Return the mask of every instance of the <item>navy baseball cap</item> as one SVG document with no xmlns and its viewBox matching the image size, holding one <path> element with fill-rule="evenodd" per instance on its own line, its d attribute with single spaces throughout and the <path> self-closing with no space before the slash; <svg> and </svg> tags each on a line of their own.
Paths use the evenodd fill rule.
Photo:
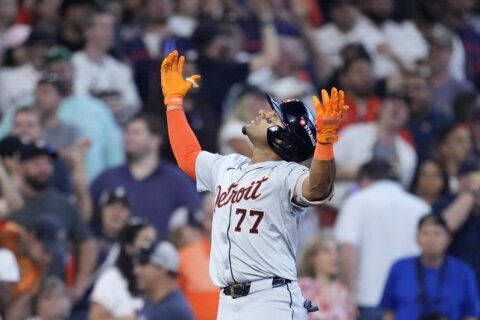
<svg viewBox="0 0 480 320">
<path fill-rule="evenodd" d="M 66 232 L 64 227 L 62 223 L 58 219 L 53 216 L 49 215 L 43 215 L 36 219 L 30 229 L 37 239 L 43 244 L 45 248 L 50 254 L 55 255 L 63 255 L 66 251 Z"/>
<path fill-rule="evenodd" d="M 125 187 L 121 186 L 118 186 L 111 190 L 107 190 L 103 191 L 99 199 L 99 203 L 102 207 L 113 203 L 120 202 L 127 207 L 130 207 L 130 203 L 128 197 Z"/>
<path fill-rule="evenodd" d="M 55 160 L 58 156 L 56 150 L 51 146 L 47 144 L 43 141 L 37 141 L 28 143 L 21 147 L 20 152 L 20 161 L 26 161 L 42 155 L 46 155 Z"/>
<path fill-rule="evenodd" d="M 0 140 L 0 157 L 4 158 L 5 157 L 11 157 L 19 153 L 22 148 L 24 144 L 20 138 L 15 136 L 8 136 Z"/>
</svg>

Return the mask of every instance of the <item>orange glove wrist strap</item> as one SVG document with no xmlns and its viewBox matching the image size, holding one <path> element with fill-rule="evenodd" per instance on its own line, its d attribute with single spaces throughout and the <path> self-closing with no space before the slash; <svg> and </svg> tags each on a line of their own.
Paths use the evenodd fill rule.
<svg viewBox="0 0 480 320">
<path fill-rule="evenodd" d="M 334 153 L 333 144 L 331 143 L 317 143 L 314 154 L 314 159 L 322 161 L 329 161 L 334 159 Z"/>
<path fill-rule="evenodd" d="M 338 141 L 338 135 L 334 135 L 324 136 L 320 134 L 321 135 L 317 135 L 317 141 L 318 143 L 327 144 L 333 143 Z"/>
<path fill-rule="evenodd" d="M 184 106 L 183 105 L 183 97 L 179 95 L 172 95 L 174 96 L 169 96 L 165 97 L 164 102 L 165 106 L 172 105 Z"/>
</svg>

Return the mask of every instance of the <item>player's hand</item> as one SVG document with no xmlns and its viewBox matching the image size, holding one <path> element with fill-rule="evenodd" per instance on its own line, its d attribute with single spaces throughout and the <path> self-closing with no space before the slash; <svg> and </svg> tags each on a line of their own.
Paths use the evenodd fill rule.
<svg viewBox="0 0 480 320">
<path fill-rule="evenodd" d="M 316 111 L 317 143 L 332 143 L 338 141 L 337 131 L 341 121 L 343 114 L 349 107 L 344 105 L 344 92 L 341 90 L 338 91 L 335 87 L 331 89 L 330 97 L 325 89 L 321 91 L 322 97 L 322 102 L 315 96 L 313 97 L 313 101 Z"/>
<path fill-rule="evenodd" d="M 185 80 L 183 74 L 185 59 L 184 55 L 179 57 L 179 53 L 175 50 L 167 56 L 164 60 L 161 67 L 161 85 L 164 97 L 164 101 L 165 105 L 175 105 L 179 106 L 183 105 L 183 99 L 192 86 L 198 87 L 196 82 L 202 77 L 199 75 L 193 75 Z"/>
</svg>

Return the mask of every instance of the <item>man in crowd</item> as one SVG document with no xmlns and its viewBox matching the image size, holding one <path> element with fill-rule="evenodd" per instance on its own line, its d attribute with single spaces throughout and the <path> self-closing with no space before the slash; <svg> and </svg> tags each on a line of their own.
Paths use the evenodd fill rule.
<svg viewBox="0 0 480 320">
<path fill-rule="evenodd" d="M 50 188 L 53 170 L 52 159 L 57 156 L 51 149 L 37 142 L 26 145 L 20 150 L 20 157 L 23 180 L 21 188 L 25 204 L 23 208 L 12 214 L 11 219 L 20 225 L 28 227 L 36 218 L 44 215 L 56 217 L 62 224 L 68 240 L 72 244 L 78 254 L 76 258 L 77 264 L 77 274 L 70 292 L 74 300 L 80 299 L 88 284 L 88 280 L 96 261 L 96 246 L 88 227 L 81 217 L 76 207 L 71 204 L 67 197 Z M 57 275 L 63 278 L 65 274 L 65 264 L 55 258 L 48 273 Z"/>
<path fill-rule="evenodd" d="M 34 102 L 35 108 L 39 113 L 43 128 L 43 135 L 46 141 L 56 149 L 64 149 L 72 147 L 80 138 L 82 134 L 76 125 L 62 121 L 59 117 L 58 113 L 64 96 L 63 88 L 54 75 L 49 75 L 39 80 L 35 93 L 35 100 Z"/>
<path fill-rule="evenodd" d="M 81 94 L 74 92 L 74 83 L 75 71 L 72 62 L 72 55 L 70 51 L 63 47 L 53 47 L 47 53 L 45 57 L 46 68 L 48 72 L 56 76 L 63 90 L 64 96 L 59 112 L 59 116 L 62 121 L 66 121 L 70 123 L 75 123 L 81 131 L 83 136 L 90 140 L 90 147 L 86 155 L 86 167 L 88 180 L 91 181 L 105 169 L 121 164 L 124 160 L 124 154 L 120 128 L 117 125 L 111 112 L 101 100 L 95 98 L 88 94 Z"/>
<path fill-rule="evenodd" d="M 352 187 L 352 183 L 357 176 L 359 168 L 365 163 L 372 159 L 378 159 L 387 161 L 396 169 L 400 181 L 404 187 L 408 187 L 412 181 L 417 161 L 415 149 L 400 135 L 408 119 L 409 111 L 406 95 L 402 89 L 391 89 L 387 90 L 387 95 L 383 100 L 380 108 L 378 121 L 369 123 L 360 123 L 349 126 L 340 132 L 339 142 L 335 146 L 337 173 L 337 178 L 335 194 L 333 200 L 335 204 L 341 203 Z"/>
<path fill-rule="evenodd" d="M 75 92 L 84 94 L 88 93 L 101 99 L 111 110 L 118 124 L 124 125 L 140 108 L 140 99 L 129 66 L 108 54 L 109 49 L 111 49 L 114 38 L 115 18 L 112 13 L 105 11 L 98 10 L 92 12 L 87 16 L 84 28 L 85 44 L 84 49 L 73 56 L 73 62 L 76 71 Z"/>
<path fill-rule="evenodd" d="M 127 162 L 120 166 L 104 171 L 91 185 L 91 191 L 93 203 L 97 204 L 103 190 L 112 190 L 119 186 L 123 186 L 131 200 L 132 215 L 147 218 L 157 230 L 159 239 L 166 239 L 169 231 L 169 222 L 176 212 L 180 214 L 188 213 L 193 214 L 200 207 L 201 201 L 200 196 L 195 190 L 193 183 L 176 167 L 159 158 L 159 148 L 162 142 L 162 136 L 160 120 L 154 114 L 140 114 L 131 119 L 126 126 L 124 142 Z"/>
<path fill-rule="evenodd" d="M 137 285 L 140 290 L 147 294 L 147 299 L 146 304 L 142 312 L 142 319 L 147 320 L 156 320 L 160 316 L 165 319 L 188 320 L 193 320 L 194 318 L 187 301 L 184 296 L 178 288 L 177 281 L 177 276 L 179 264 L 179 260 L 177 251 L 171 243 L 165 241 L 153 245 L 149 248 L 145 248 L 141 254 L 138 263 L 135 267 L 135 272 L 137 279 Z"/>
<path fill-rule="evenodd" d="M 423 217 L 418 224 L 417 241 L 421 249 L 420 256 L 404 258 L 398 261 L 392 266 L 383 294 L 381 306 L 384 311 L 384 320 L 436 319 L 452 319 L 473 320 L 477 319 L 480 312 L 480 302 L 474 271 L 464 262 L 445 253 L 452 237 L 445 221 L 441 216 L 430 214 Z"/>
<path fill-rule="evenodd" d="M 430 211 L 429 205 L 419 198 L 406 192 L 397 180 L 396 174 L 389 162 L 378 160 L 374 160 L 361 167 L 359 177 L 364 188 L 348 198 L 341 209 L 335 228 L 335 234 L 341 245 L 343 262 L 343 272 L 352 297 L 356 297 L 360 320 L 380 320 L 382 316 L 381 310 L 377 308 L 388 272 L 393 262 L 402 257 L 418 253 L 418 247 L 415 241 L 416 226 L 421 217 Z"/>
</svg>

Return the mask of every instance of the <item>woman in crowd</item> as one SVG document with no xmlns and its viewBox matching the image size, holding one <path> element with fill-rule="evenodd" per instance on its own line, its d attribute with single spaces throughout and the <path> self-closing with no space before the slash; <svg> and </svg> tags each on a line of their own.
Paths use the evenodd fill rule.
<svg viewBox="0 0 480 320">
<path fill-rule="evenodd" d="M 92 225 L 92 229 L 97 240 L 99 251 L 99 266 L 105 263 L 109 264 L 106 258 L 116 254 L 111 251 L 116 251 L 118 256 L 118 250 L 111 250 L 112 248 L 118 241 L 120 234 L 127 224 L 130 216 L 130 205 L 125 188 L 119 186 L 114 189 L 106 191 L 102 194 L 99 201 L 100 205 L 99 214 L 95 216 Z"/>
<path fill-rule="evenodd" d="M 353 320 L 354 316 L 351 307 L 353 304 L 347 288 L 342 282 L 338 280 L 339 264 L 339 260 L 337 244 L 331 236 L 324 234 L 317 234 L 310 239 L 305 246 L 301 255 L 299 275 L 299 283 L 302 293 L 305 298 L 310 300 L 320 308 L 318 312 L 309 313 L 309 320 L 335 320 L 339 319 L 346 320 Z"/>
<path fill-rule="evenodd" d="M 411 188 L 411 192 L 421 198 L 429 204 L 434 212 L 440 212 L 448 204 L 452 201 L 453 197 L 449 192 L 449 185 L 448 174 L 439 162 L 433 159 L 427 159 L 418 165 Z"/>
<path fill-rule="evenodd" d="M 441 136 L 439 138 L 439 142 L 437 152 L 438 159 L 447 172 L 449 179 L 449 184 L 450 192 L 455 194 L 459 191 L 458 173 L 459 169 L 462 165 L 472 155 L 472 151 L 471 135 L 468 127 L 462 124 L 452 124 L 444 128 Z"/>
<path fill-rule="evenodd" d="M 142 248 L 149 245 L 155 241 L 156 235 L 155 229 L 145 220 L 133 219 L 127 225 L 120 235 L 119 239 L 120 243 L 120 252 L 114 266 L 107 268 L 100 276 L 96 282 L 91 297 L 91 305 L 88 319 L 92 320 L 101 319 L 124 320 L 131 320 L 136 319 L 136 313 L 141 310 L 143 303 L 141 299 L 137 296 L 136 282 L 133 272 L 134 260 Z"/>
<path fill-rule="evenodd" d="M 125 188 L 119 186 L 111 190 L 105 190 L 102 194 L 99 200 L 99 208 L 98 213 L 93 216 L 91 227 L 96 240 L 98 251 L 97 263 L 95 269 L 90 278 L 89 286 L 82 298 L 75 304 L 72 310 L 73 318 L 70 320 L 84 320 L 90 309 L 90 296 L 92 292 L 94 284 L 102 272 L 114 265 L 119 255 L 120 251 L 119 238 L 120 234 L 127 224 L 130 216 L 130 207 Z"/>
</svg>

